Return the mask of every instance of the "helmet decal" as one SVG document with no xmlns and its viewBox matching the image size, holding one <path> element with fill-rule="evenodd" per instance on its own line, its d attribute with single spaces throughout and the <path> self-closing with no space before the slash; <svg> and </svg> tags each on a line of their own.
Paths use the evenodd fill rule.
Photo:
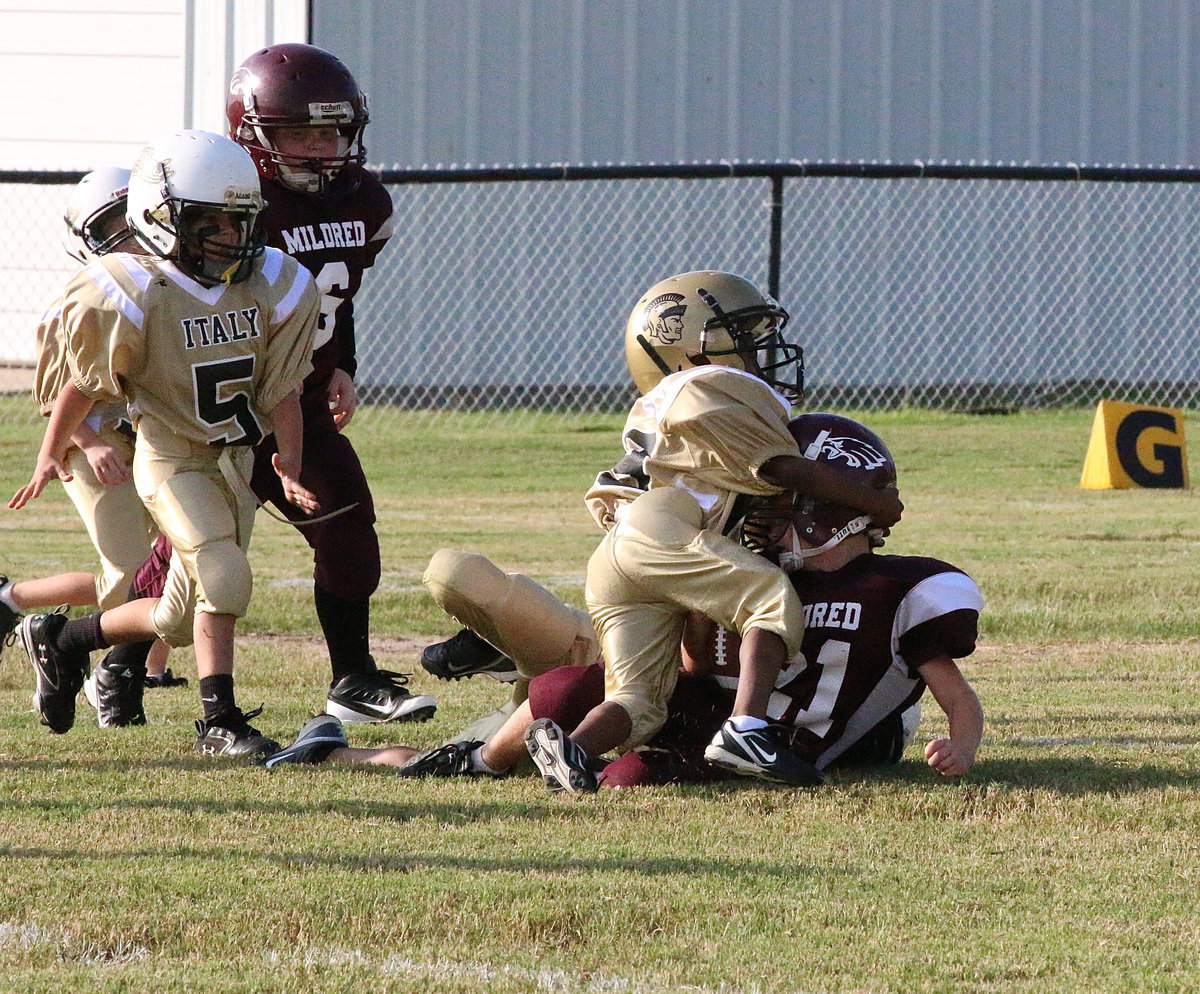
<svg viewBox="0 0 1200 994">
<path fill-rule="evenodd" d="M 846 436 L 834 436 L 827 430 L 822 430 L 806 448 L 803 454 L 806 459 L 813 460 L 823 459 L 832 462 L 844 461 L 847 466 L 854 469 L 870 470 L 886 466 L 891 460 L 865 439 Z"/>
<path fill-rule="evenodd" d="M 677 293 L 665 293 L 656 297 L 646 305 L 644 331 L 647 338 L 661 344 L 674 344 L 683 337 L 683 318 L 687 309 L 684 296 Z"/>
</svg>

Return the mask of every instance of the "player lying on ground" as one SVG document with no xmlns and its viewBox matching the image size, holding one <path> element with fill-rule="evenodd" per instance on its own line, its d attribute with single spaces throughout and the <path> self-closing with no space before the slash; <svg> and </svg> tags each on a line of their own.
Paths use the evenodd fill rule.
<svg viewBox="0 0 1200 994">
<path fill-rule="evenodd" d="M 624 751 L 646 743 L 662 727 L 678 669 L 680 641 L 687 615 L 698 612 L 739 633 L 741 673 L 730 718 L 714 735 L 706 757 L 737 773 L 802 785 L 820 777 L 767 720 L 771 690 L 786 660 L 799 650 L 803 632 L 802 604 L 780 568 L 740 546 L 728 535 L 747 500 L 788 490 L 857 507 L 883 528 L 898 521 L 902 507 L 896 492 L 863 487 L 836 465 L 803 458 L 786 426 L 792 404 L 802 397 L 801 349 L 782 339 L 788 313 L 749 281 L 727 272 L 699 271 L 668 278 L 650 288 L 632 310 L 625 333 L 626 362 L 640 393 L 625 424 L 624 441 L 645 488 L 610 517 L 606 506 L 596 519 L 609 530 L 588 563 L 585 599 L 605 656 L 604 699 L 579 720 L 561 751 L 595 758 L 616 748 Z"/>
<path fill-rule="evenodd" d="M 945 776 L 962 775 L 972 766 L 982 733 L 983 716 L 977 697 L 954 661 L 973 652 L 982 597 L 969 575 L 938 559 L 874 554 L 865 516 L 847 506 L 797 499 L 782 523 L 768 509 L 751 516 L 752 545 L 782 559 L 806 607 L 803 648 L 777 680 L 770 715 L 801 755 L 821 772 L 831 766 L 896 763 L 914 731 L 925 686 L 948 717 L 950 734 L 925 744 L 926 762 Z M 370 749 L 349 748 L 339 722 L 321 715 L 306 724 L 295 743 L 267 761 L 365 763 L 398 767 L 409 776 L 503 775 L 518 767 L 531 748 L 551 789 L 571 791 L 608 787 L 708 782 L 732 775 L 704 761 L 705 748 L 732 708 L 737 680 L 736 637 L 693 615 L 688 628 L 684 670 L 671 697 L 667 722 L 655 737 L 598 770 L 562 756 L 563 729 L 569 729 L 603 694 L 602 662 L 578 665 L 598 648 L 584 613 L 561 603 L 527 578 L 503 574 L 480 556 L 442 551 L 431 562 L 426 585 L 455 616 L 487 634 L 488 643 L 533 679 L 528 694 L 498 730 L 484 729 L 423 754 L 405 746 Z M 814 413 L 792 420 L 790 428 L 803 450 L 817 460 L 855 462 L 862 477 L 884 485 L 894 480 L 894 463 L 880 439 L 856 421 Z M 460 673 L 472 666 L 469 656 L 460 656 Z M 480 655 L 478 673 L 491 663 Z"/>
</svg>

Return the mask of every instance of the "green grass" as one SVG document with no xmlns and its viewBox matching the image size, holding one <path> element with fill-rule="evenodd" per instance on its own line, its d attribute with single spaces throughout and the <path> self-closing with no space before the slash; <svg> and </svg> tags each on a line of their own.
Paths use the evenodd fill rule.
<svg viewBox="0 0 1200 994">
<path fill-rule="evenodd" d="M 190 755 L 195 690 L 149 693 L 150 727 L 100 732 L 86 707 L 70 735 L 50 736 L 27 711 L 32 678 L 19 650 L 8 649 L 0 675 L 0 989 L 16 991 L 675 991 L 769 992 L 1192 991 L 1200 984 L 1200 791 L 1200 509 L 1192 492 L 1079 490 L 1091 411 L 985 417 L 908 411 L 864 416 L 894 448 L 907 510 L 888 550 L 941 556 L 969 570 L 988 597 L 979 652 L 963 666 L 984 704 L 988 724 L 978 766 L 961 783 L 941 780 L 911 754 L 888 773 L 837 776 L 814 792 L 745 784 L 553 798 L 536 781 L 410 783 L 378 771 L 285 768 L 272 775 Z M 582 566 L 598 538 L 580 499 L 596 470 L 612 462 L 620 419 L 438 420 L 392 414 L 362 418 L 352 431 L 377 495 L 386 573 L 373 611 L 380 664 L 413 672 L 415 688 L 439 696 L 440 713 L 425 726 L 351 728 L 354 743 L 434 744 L 505 695 L 488 680 L 439 685 L 418 668 L 419 646 L 454 630 L 419 587 L 425 561 L 442 545 L 478 550 L 581 603 Z M 322 700 L 326 664 L 308 599 L 309 551 L 291 530 L 261 515 L 253 549 L 257 592 L 239 644 L 239 696 L 247 706 L 266 701 L 262 729 L 287 737 Z M 1 514 L 4 571 L 16 577 L 90 566 L 92 555 L 66 499 L 55 489 L 29 510 Z M 31 468 L 37 425 L 0 428 L 1 490 L 11 493 Z M 945 728 L 935 705 L 927 702 L 920 741 Z M 191 673 L 190 654 L 179 652 L 172 664 Z"/>
</svg>

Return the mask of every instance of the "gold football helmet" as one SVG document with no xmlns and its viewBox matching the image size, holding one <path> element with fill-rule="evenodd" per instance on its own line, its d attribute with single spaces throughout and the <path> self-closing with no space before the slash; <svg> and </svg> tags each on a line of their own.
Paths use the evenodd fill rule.
<svg viewBox="0 0 1200 994">
<path fill-rule="evenodd" d="M 758 287 L 740 276 L 720 271 L 696 271 L 671 277 L 652 286 L 632 310 L 625 333 L 626 362 L 640 394 L 645 394 L 666 376 L 677 371 L 708 364 L 729 366 L 754 373 L 796 402 L 803 396 L 803 351 L 799 346 L 787 343 L 780 334 L 789 319 L 788 313 Z"/>
</svg>

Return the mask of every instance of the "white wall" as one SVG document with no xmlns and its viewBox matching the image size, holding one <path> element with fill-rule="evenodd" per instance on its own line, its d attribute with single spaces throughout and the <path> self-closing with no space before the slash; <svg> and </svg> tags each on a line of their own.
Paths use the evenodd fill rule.
<svg viewBox="0 0 1200 994">
<path fill-rule="evenodd" d="M 307 2 L 299 0 L 0 0 L 0 88 L 9 110 L 0 133 L 0 169 L 88 170 L 103 164 L 131 164 L 147 139 L 184 126 L 223 132 L 225 92 L 234 67 L 258 47 L 275 42 L 307 40 Z M 0 363 L 26 363 L 33 359 L 35 322 L 74 267 L 60 246 L 61 217 L 68 186 L 0 186 L 0 217 L 7 218 L 0 245 Z"/>
<path fill-rule="evenodd" d="M 185 38 L 184 0 L 122 0 L 113 3 L 61 0 L 36 4 L 19 0 L 0 0 L 0 37 L 4 38 L 0 66 L 0 87 L 10 111 L 0 137 L 0 166 L 7 168 L 87 169 L 102 163 L 132 161 L 148 134 L 179 126 L 182 103 Z"/>
</svg>

